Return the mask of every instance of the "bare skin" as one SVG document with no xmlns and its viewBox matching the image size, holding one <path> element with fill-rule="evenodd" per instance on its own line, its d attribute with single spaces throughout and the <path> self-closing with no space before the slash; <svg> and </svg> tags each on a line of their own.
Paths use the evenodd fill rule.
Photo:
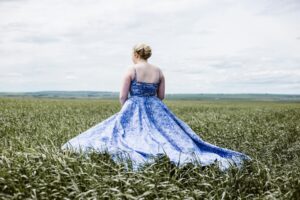
<svg viewBox="0 0 300 200">
<path fill-rule="evenodd" d="M 127 70 L 123 77 L 122 84 L 119 97 L 119 100 L 122 106 L 128 98 L 130 87 L 131 82 L 135 77 L 134 67 L 136 69 L 137 77 L 137 81 L 139 82 L 154 83 L 160 83 L 157 92 L 157 97 L 162 101 L 165 97 L 165 78 L 160 68 L 156 67 L 156 66 L 151 64 L 146 60 L 141 58 L 137 53 L 133 52 L 132 55 L 132 60 L 134 64 L 134 65 Z"/>
</svg>

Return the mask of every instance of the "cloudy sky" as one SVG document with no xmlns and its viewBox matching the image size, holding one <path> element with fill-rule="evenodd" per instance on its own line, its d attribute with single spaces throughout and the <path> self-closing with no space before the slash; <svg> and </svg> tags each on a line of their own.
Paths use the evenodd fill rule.
<svg viewBox="0 0 300 200">
<path fill-rule="evenodd" d="M 139 42 L 149 43 L 153 50 L 153 54 L 149 61 L 162 69 L 166 78 L 166 93 L 271 93 L 300 94 L 300 0 L 294 0 L 110 0 L 4 0 L 0 0 L 0 92 L 12 92 L 54 90 L 78 90 L 119 91 L 122 77 L 126 69 L 132 65 L 131 52 L 133 45 Z"/>
</svg>

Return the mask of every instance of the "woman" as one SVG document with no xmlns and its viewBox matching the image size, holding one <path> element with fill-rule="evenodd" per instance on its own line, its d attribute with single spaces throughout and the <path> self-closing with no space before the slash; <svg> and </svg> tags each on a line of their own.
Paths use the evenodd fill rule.
<svg viewBox="0 0 300 200">
<path fill-rule="evenodd" d="M 152 54 L 151 47 L 143 43 L 139 43 L 133 47 L 132 60 L 134 64 L 125 74 L 123 81 L 119 99 L 122 106 L 120 111 L 70 140 L 62 146 L 62 149 L 71 149 L 82 152 L 87 152 L 90 150 L 95 150 L 99 152 L 107 151 L 112 155 L 112 159 L 117 162 L 121 161 L 120 157 L 124 152 L 131 160 L 133 165 L 133 169 L 137 169 L 144 163 L 152 161 L 155 156 L 165 154 L 169 157 L 171 161 L 180 166 L 190 162 L 196 161 L 203 166 L 217 163 L 222 171 L 233 165 L 241 166 L 243 159 L 251 159 L 245 154 L 213 145 L 202 140 L 188 125 L 173 114 L 163 102 L 165 95 L 165 78 L 163 73 L 160 68 L 149 63 L 148 59 Z"/>
</svg>

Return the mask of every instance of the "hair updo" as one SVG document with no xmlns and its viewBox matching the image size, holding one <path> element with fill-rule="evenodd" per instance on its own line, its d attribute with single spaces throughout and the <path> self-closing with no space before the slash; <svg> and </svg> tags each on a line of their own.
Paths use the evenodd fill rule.
<svg viewBox="0 0 300 200">
<path fill-rule="evenodd" d="M 147 60 L 152 54 L 152 50 L 150 46 L 144 43 L 139 43 L 135 45 L 134 44 L 133 51 L 135 52 L 143 59 Z"/>
</svg>

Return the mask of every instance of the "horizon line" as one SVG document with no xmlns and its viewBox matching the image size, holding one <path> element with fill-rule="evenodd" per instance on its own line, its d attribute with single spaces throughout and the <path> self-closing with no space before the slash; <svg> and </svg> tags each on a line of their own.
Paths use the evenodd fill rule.
<svg viewBox="0 0 300 200">
<path fill-rule="evenodd" d="M 229 93 L 231 92 L 226 93 L 216 92 L 212 93 L 202 92 L 193 93 L 189 92 L 183 93 L 185 92 L 179 92 L 175 93 L 165 93 L 166 95 L 187 94 L 225 94 L 229 94 L 227 95 L 234 94 L 245 94 L 243 95 L 250 94 L 256 94 L 273 95 L 300 95 L 300 93 L 276 93 L 262 92 L 258 93 L 250 92 L 246 93 L 240 92 L 235 92 Z M 38 91 L 0 91 L 0 93 L 31 93 L 48 92 L 94 92 L 111 93 L 121 93 L 118 91 L 114 91 L 88 90 L 40 90 Z"/>
</svg>

